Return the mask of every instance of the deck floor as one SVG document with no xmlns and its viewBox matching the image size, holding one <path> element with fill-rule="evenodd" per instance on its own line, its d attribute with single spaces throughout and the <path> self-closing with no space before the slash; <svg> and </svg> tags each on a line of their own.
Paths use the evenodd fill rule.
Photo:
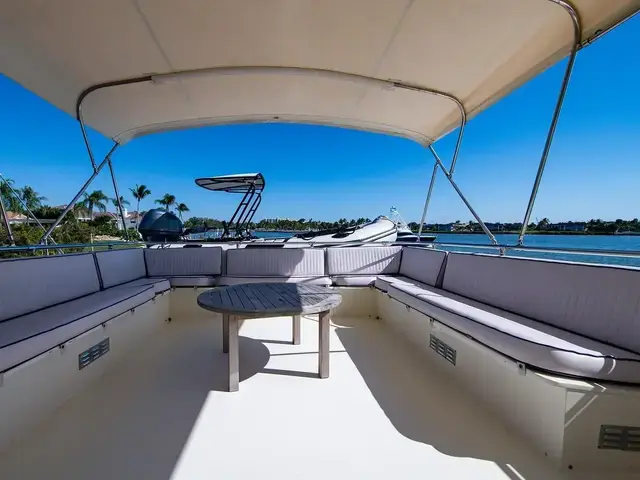
<svg viewBox="0 0 640 480">
<path fill-rule="evenodd" d="M 451 478 L 528 480 L 532 479 L 603 478 L 580 472 L 558 471 L 456 386 L 452 385 L 381 321 L 366 319 L 337 319 L 331 333 L 331 377 L 325 380 L 317 379 L 317 323 L 311 316 L 302 320 L 302 345 L 291 346 L 291 318 L 246 321 L 241 329 L 240 346 L 241 376 L 240 392 L 225 393 L 226 361 L 221 351 L 220 322 L 209 317 L 192 317 L 174 321 L 94 385 L 70 401 L 0 457 L 0 476 L 4 479 L 224 479 Z"/>
</svg>

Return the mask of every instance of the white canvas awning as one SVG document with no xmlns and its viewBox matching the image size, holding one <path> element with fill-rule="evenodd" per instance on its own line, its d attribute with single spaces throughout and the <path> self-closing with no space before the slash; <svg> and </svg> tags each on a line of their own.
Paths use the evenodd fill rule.
<svg viewBox="0 0 640 480">
<path fill-rule="evenodd" d="M 460 124 L 462 106 L 469 117 L 485 108 L 569 53 L 574 42 L 574 23 L 560 0 L 108 0 L 4 0 L 0 5 L 0 71 L 75 117 L 79 97 L 93 86 L 135 78 L 138 82 L 90 91 L 82 103 L 84 122 L 120 143 L 142 134 L 193 126 L 250 122 L 295 122 L 334 125 L 388 133 L 430 143 Z M 572 0 L 582 25 L 581 42 L 629 17 L 640 8 L 640 0 Z"/>
<path fill-rule="evenodd" d="M 196 179 L 195 183 L 199 186 L 206 189 L 214 191 L 223 191 L 231 193 L 245 193 L 253 189 L 255 192 L 263 192 L 265 185 L 265 179 L 261 173 L 250 173 L 248 174 L 238 174 L 201 178 Z"/>
</svg>

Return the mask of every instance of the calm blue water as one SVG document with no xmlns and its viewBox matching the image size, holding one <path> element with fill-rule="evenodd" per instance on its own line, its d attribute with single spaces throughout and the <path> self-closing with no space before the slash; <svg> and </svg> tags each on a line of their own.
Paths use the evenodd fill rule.
<svg viewBox="0 0 640 480">
<path fill-rule="evenodd" d="M 580 235 L 531 235 L 525 237 L 525 245 L 530 247 L 563 248 L 590 250 L 640 251 L 640 236 L 602 236 Z M 511 252 L 507 253 L 512 256 L 525 256 L 539 258 L 595 263 L 605 263 L 640 267 L 640 258 L 636 258 L 555 253 L 527 252 Z M 436 236 L 438 242 L 464 243 L 482 245 L 489 245 L 490 241 L 485 235 L 469 234 L 440 234 Z M 515 245 L 517 241 L 517 234 L 497 234 L 496 238 L 499 243 L 505 245 Z M 445 249 L 475 252 L 491 252 L 491 250 L 474 248 L 444 247 Z"/>
<path fill-rule="evenodd" d="M 640 236 L 600 236 L 578 235 L 530 235 L 525 238 L 525 245 L 532 247 L 563 248 L 599 250 L 640 251 Z M 605 263 L 640 267 L 640 257 L 636 258 L 589 255 L 531 252 L 519 252 L 509 251 L 509 256 L 520 256 L 593 263 Z M 485 235 L 475 234 L 437 234 L 437 242 L 462 243 L 480 245 L 490 245 L 489 239 Z M 517 234 L 497 234 L 496 238 L 500 244 L 509 245 L 515 245 L 517 241 Z M 263 238 L 291 237 L 292 233 L 282 232 L 255 232 L 256 236 Z M 481 249 L 470 247 L 441 247 L 450 250 L 487 253 L 496 253 L 496 250 Z"/>
</svg>

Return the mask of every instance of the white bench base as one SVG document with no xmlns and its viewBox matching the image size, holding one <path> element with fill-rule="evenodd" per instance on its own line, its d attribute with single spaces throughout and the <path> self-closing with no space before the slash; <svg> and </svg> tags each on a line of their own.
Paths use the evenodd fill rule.
<svg viewBox="0 0 640 480">
<path fill-rule="evenodd" d="M 158 329 L 164 327 L 169 311 L 169 292 L 160 295 L 131 311 L 126 312 L 92 329 L 60 346 L 54 348 L 23 364 L 0 375 L 0 451 L 11 441 L 23 434 L 70 398 L 93 382 L 116 364 L 124 354 L 136 348 L 140 348 L 146 338 Z M 79 369 L 79 354 L 108 338 L 110 351 L 83 369 Z"/>
<path fill-rule="evenodd" d="M 486 347 L 390 297 L 386 293 L 376 290 L 380 318 L 390 324 L 420 350 L 450 378 L 459 383 L 475 397 L 481 400 L 505 423 L 513 427 L 541 452 L 560 467 L 582 471 L 595 470 L 619 471 L 640 469 L 640 452 L 598 448 L 601 425 L 638 427 L 637 437 L 640 441 L 640 388 L 610 385 L 571 379 L 536 372 Z M 448 359 L 437 352 L 434 347 L 448 355 Z M 455 366 L 451 360 L 455 354 Z"/>
</svg>

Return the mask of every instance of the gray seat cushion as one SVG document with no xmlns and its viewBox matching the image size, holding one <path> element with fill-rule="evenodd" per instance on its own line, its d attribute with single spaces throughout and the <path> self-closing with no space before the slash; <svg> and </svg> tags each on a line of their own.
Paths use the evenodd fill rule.
<svg viewBox="0 0 640 480">
<path fill-rule="evenodd" d="M 213 276 L 220 275 L 222 271 L 222 247 L 214 247 L 182 248 L 160 248 L 162 249 L 151 248 L 144 251 L 148 277 L 154 277 L 195 276 Z"/>
<path fill-rule="evenodd" d="M 331 279 L 328 277 L 320 277 L 316 276 L 312 277 L 271 277 L 267 276 L 263 277 L 247 277 L 225 276 L 219 277 L 219 285 L 223 286 L 228 285 L 233 285 L 247 283 L 304 283 L 314 285 L 320 285 L 327 286 L 331 285 Z"/>
<path fill-rule="evenodd" d="M 587 337 L 608 343 L 640 353 L 640 337 L 637 333 L 640 328 L 640 270 L 634 268 L 490 256 L 486 255 L 451 253 L 448 259 L 442 288 L 453 293 L 567 330 Z"/>
<path fill-rule="evenodd" d="M 226 250 L 226 275 L 232 277 L 318 277 L 325 276 L 325 252 L 321 249 L 293 248 L 282 249 L 262 248 L 245 248 L 241 249 Z"/>
<path fill-rule="evenodd" d="M 144 277 L 119 285 L 113 288 L 127 287 L 151 286 L 154 290 L 154 294 L 159 294 L 170 290 L 171 286 L 169 279 L 157 277 L 152 278 Z"/>
<path fill-rule="evenodd" d="M 91 294 L 84 297 L 11 319 L 0 322 L 0 373 L 18 365 L 72 339 L 113 318 L 152 299 L 154 295 L 152 286 L 141 286 L 137 287 L 117 287 Z"/>
<path fill-rule="evenodd" d="M 447 257 L 447 252 L 423 247 L 404 247 L 402 253 L 402 258 L 399 271 L 399 275 L 405 276 L 426 284 L 439 287 L 441 286 L 443 272 Z"/>
<path fill-rule="evenodd" d="M 97 252 L 95 254 L 104 289 L 114 286 L 126 283 L 146 276 L 146 270 L 144 258 L 144 251 L 141 247 Z"/>
<path fill-rule="evenodd" d="M 428 285 L 424 283 L 417 281 L 405 276 L 377 276 L 374 284 L 377 289 L 387 292 L 390 286 L 395 284 L 412 286 L 421 287 L 428 287 Z"/>
<path fill-rule="evenodd" d="M 453 329 L 506 356 L 530 366 L 549 372 L 589 379 L 633 383 L 640 383 L 640 355 L 595 341 L 521 316 L 498 309 L 434 287 L 395 283 L 388 286 L 388 295 L 431 317 Z"/>
<path fill-rule="evenodd" d="M 62 255 L 47 257 L 37 257 L 6 260 L 0 261 L 0 321 L 21 315 L 90 294 L 100 290 L 100 284 L 94 257 L 90 252 L 86 254 Z"/>
<path fill-rule="evenodd" d="M 364 247 L 332 247 L 326 249 L 327 274 L 331 276 L 349 276 L 364 275 L 368 276 L 377 275 L 388 275 L 397 274 L 399 270 L 402 248 L 398 246 L 377 246 L 373 245 Z"/>
</svg>

